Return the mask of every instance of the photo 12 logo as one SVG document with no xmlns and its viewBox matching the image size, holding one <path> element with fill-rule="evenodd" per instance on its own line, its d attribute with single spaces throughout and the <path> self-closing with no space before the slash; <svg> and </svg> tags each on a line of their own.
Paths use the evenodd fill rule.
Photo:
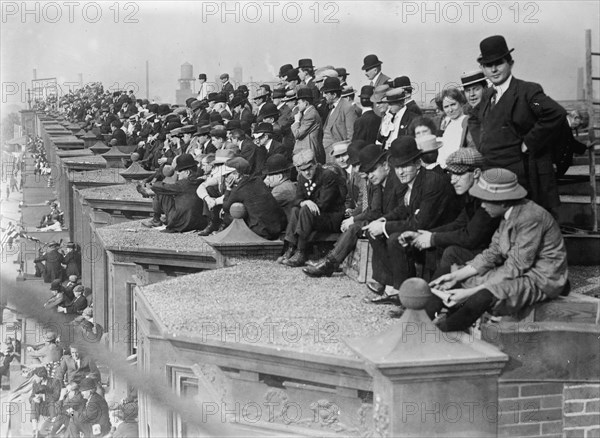
<svg viewBox="0 0 600 438">
<path fill-rule="evenodd" d="M 224 23 L 273 23 L 277 22 L 290 23 L 298 23 L 303 19 L 312 21 L 316 23 L 338 24 L 339 3 L 335 2 L 278 2 L 274 1 L 260 2 L 216 2 L 204 1 L 202 5 L 202 22 L 217 21 Z"/>
<path fill-rule="evenodd" d="M 404 1 L 400 5 L 402 22 L 441 23 L 473 23 L 481 21 L 488 23 L 508 22 L 534 24 L 539 23 L 538 15 L 541 9 L 537 2 L 483 2 L 471 1 L 459 2 L 447 1 L 426 2 Z"/>
<path fill-rule="evenodd" d="M 134 24 L 139 23 L 139 5 L 135 2 L 80 2 L 76 1 L 54 2 L 17 2 L 10 1 L 1 3 L 2 23 L 56 23 L 63 22 L 74 23 L 80 20 L 87 23 L 108 22 Z"/>
</svg>

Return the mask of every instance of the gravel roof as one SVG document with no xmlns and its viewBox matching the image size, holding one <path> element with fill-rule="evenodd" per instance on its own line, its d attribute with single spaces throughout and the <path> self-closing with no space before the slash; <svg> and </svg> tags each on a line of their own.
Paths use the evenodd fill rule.
<svg viewBox="0 0 600 438">
<path fill-rule="evenodd" d="M 185 233 L 163 233 L 154 229 L 148 228 L 141 225 L 142 220 L 135 220 L 121 223 L 100 228 L 96 230 L 106 247 L 119 247 L 123 249 L 136 249 L 140 251 L 144 249 L 155 250 L 167 250 L 181 252 L 202 252 L 208 255 L 214 255 L 214 250 L 205 241 L 202 237 L 193 232 Z"/>
<path fill-rule="evenodd" d="M 151 307 L 171 334 L 193 336 L 213 341 L 238 342 L 295 351 L 356 357 L 341 339 L 375 335 L 395 324 L 402 313 L 399 307 L 389 305 L 374 305 L 364 301 L 374 297 L 363 284 L 358 283 L 341 274 L 337 274 L 330 278 L 309 278 L 298 269 L 280 265 L 272 261 L 244 260 L 231 267 L 187 275 L 143 287 L 142 292 Z"/>
<path fill-rule="evenodd" d="M 104 183 L 121 184 L 125 183 L 125 179 L 118 173 L 123 169 L 109 168 L 102 168 L 94 170 L 77 172 L 73 172 L 69 174 L 69 178 L 75 183 L 80 182 L 93 182 Z"/>
<path fill-rule="evenodd" d="M 134 200 L 140 202 L 147 203 L 150 207 L 152 204 L 152 199 L 143 197 L 136 189 L 135 184 L 120 184 L 116 185 L 112 185 L 86 188 L 80 190 L 80 194 L 87 199 L 96 199 L 122 201 L 129 201 Z"/>
</svg>

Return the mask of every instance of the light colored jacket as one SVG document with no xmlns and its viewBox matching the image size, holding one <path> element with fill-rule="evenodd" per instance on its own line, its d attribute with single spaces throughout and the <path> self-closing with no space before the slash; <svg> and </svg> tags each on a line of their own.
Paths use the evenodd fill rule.
<svg viewBox="0 0 600 438">
<path fill-rule="evenodd" d="M 559 226 L 552 216 L 544 209 L 530 200 L 524 200 L 513 207 L 508 219 L 503 218 L 488 248 L 468 263 L 477 270 L 479 274 L 466 280 L 463 286 L 470 287 L 483 284 L 498 300 L 493 310 L 496 315 L 505 315 L 514 313 L 525 306 L 559 296 L 566 284 L 568 273 L 566 248 Z"/>
</svg>

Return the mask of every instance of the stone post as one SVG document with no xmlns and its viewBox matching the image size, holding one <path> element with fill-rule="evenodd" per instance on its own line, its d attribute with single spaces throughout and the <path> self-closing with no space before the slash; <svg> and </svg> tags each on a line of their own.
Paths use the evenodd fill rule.
<svg viewBox="0 0 600 438">
<path fill-rule="evenodd" d="M 419 436 L 436 437 L 495 437 L 497 433 L 497 423 L 500 413 L 498 406 L 498 377 L 508 358 L 498 349 L 463 332 L 442 333 L 431 321 L 423 309 L 431 294 L 428 284 L 421 279 L 414 278 L 405 281 L 400 290 L 400 298 L 406 309 L 398 323 L 389 330 L 373 337 L 347 340 L 347 344 L 365 360 L 367 371 L 373 376 L 374 408 L 374 432 L 376 436 L 391 437 L 415 437 Z"/>
</svg>

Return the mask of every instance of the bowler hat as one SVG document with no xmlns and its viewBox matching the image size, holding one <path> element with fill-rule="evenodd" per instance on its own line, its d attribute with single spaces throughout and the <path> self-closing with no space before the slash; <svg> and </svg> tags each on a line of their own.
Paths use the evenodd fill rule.
<svg viewBox="0 0 600 438">
<path fill-rule="evenodd" d="M 229 105 L 232 109 L 236 107 L 244 104 L 245 100 L 242 96 L 234 96 Z"/>
<path fill-rule="evenodd" d="M 359 171 L 364 173 L 368 173 L 372 171 L 376 166 L 379 163 L 387 156 L 387 151 L 383 150 L 380 145 L 370 144 L 365 146 L 359 151 L 358 155 L 358 159 L 360 163 Z"/>
<path fill-rule="evenodd" d="M 324 93 L 340 91 L 342 90 L 341 85 L 339 78 L 335 77 L 327 77 L 324 81 L 323 87 L 321 91 Z"/>
<path fill-rule="evenodd" d="M 302 87 L 298 89 L 297 94 L 297 99 L 301 99 L 308 100 L 312 102 L 314 96 L 312 90 L 307 87 Z"/>
<path fill-rule="evenodd" d="M 335 68 L 336 72 L 337 72 L 339 77 L 348 76 L 349 76 L 349 73 L 347 73 L 346 68 L 342 67 L 338 67 L 340 68 Z"/>
<path fill-rule="evenodd" d="M 304 59 L 300 59 L 298 62 L 298 69 L 305 68 L 314 68 L 312 61 L 312 59 L 308 58 Z"/>
<path fill-rule="evenodd" d="M 225 93 L 218 93 L 216 97 L 215 95 L 214 101 L 217 103 L 223 103 L 227 102 L 227 95 L 226 97 Z"/>
<path fill-rule="evenodd" d="M 277 117 L 280 115 L 279 111 L 274 103 L 268 102 L 263 105 L 260 110 L 258 114 L 257 119 L 260 121 L 264 120 L 264 118 L 269 117 Z"/>
<path fill-rule="evenodd" d="M 359 156 L 360 151 L 365 148 L 369 144 L 364 140 L 355 140 L 350 143 L 347 152 L 349 157 L 347 161 L 348 164 L 353 166 L 360 163 Z"/>
<path fill-rule="evenodd" d="M 286 79 L 288 82 L 293 81 L 298 81 L 300 80 L 298 74 L 298 69 L 290 69 L 292 70 L 288 70 L 285 75 Z"/>
<path fill-rule="evenodd" d="M 380 101 L 390 104 L 399 104 L 404 102 L 407 98 L 406 94 L 402 88 L 392 88 L 386 92 L 382 100 Z"/>
<path fill-rule="evenodd" d="M 235 157 L 230 159 L 226 162 L 226 166 L 230 167 L 238 171 L 238 173 L 245 175 L 249 174 L 251 169 L 249 162 L 245 159 L 241 157 Z"/>
<path fill-rule="evenodd" d="M 366 71 L 371 69 L 374 67 L 380 66 L 382 63 L 375 54 L 372 54 L 365 56 L 363 63 L 362 70 Z"/>
<path fill-rule="evenodd" d="M 95 390 L 96 388 L 96 383 L 94 379 L 90 378 L 84 378 L 79 384 L 79 390 L 82 391 L 91 390 Z"/>
<path fill-rule="evenodd" d="M 416 139 L 417 146 L 419 150 L 420 150 L 424 153 L 435 151 L 442 147 L 442 143 L 437 141 L 436 135 L 424 135 L 417 138 Z"/>
<path fill-rule="evenodd" d="M 224 129 L 218 128 L 214 127 L 216 128 L 212 128 L 209 133 L 211 137 L 217 137 L 225 139 L 227 136 L 226 130 Z"/>
<path fill-rule="evenodd" d="M 226 130 L 229 131 L 236 129 L 241 129 L 241 121 L 238 119 L 233 119 L 235 120 L 230 120 L 228 121 L 226 126 Z"/>
<path fill-rule="evenodd" d="M 406 90 L 410 93 L 413 91 L 410 80 L 407 76 L 401 76 L 396 78 L 388 80 L 387 82 L 390 86 L 392 88 L 400 88 Z"/>
<path fill-rule="evenodd" d="M 461 82 L 463 88 L 472 85 L 479 83 L 485 86 L 488 85 L 484 74 L 481 70 L 471 71 L 472 72 L 463 73 L 460 78 Z"/>
<path fill-rule="evenodd" d="M 199 73 L 198 79 L 201 80 L 207 80 L 207 75 L 205 73 L 201 73 L 200 75 Z"/>
<path fill-rule="evenodd" d="M 285 64 L 280 67 L 278 76 L 281 77 L 285 76 L 287 72 L 288 71 L 292 69 L 294 69 L 293 68 L 292 64 Z"/>
<path fill-rule="evenodd" d="M 218 124 L 223 124 L 223 119 L 220 113 L 216 112 L 210 113 L 209 120 L 211 123 L 215 122 Z"/>
<path fill-rule="evenodd" d="M 289 162 L 284 155 L 280 154 L 274 154 L 266 160 L 265 165 L 263 172 L 266 175 L 281 173 L 293 167 Z"/>
<path fill-rule="evenodd" d="M 158 107 L 158 114 L 159 116 L 163 116 L 169 114 L 171 111 L 170 106 L 167 104 L 160 104 Z"/>
<path fill-rule="evenodd" d="M 194 160 L 194 157 L 190 154 L 185 153 L 177 157 L 176 163 L 177 162 L 175 170 L 177 171 L 181 171 L 189 169 L 196 167 L 198 163 Z"/>
<path fill-rule="evenodd" d="M 484 171 L 476 184 L 469 189 L 469 193 L 474 197 L 487 201 L 505 201 L 522 199 L 527 195 L 527 191 L 519 184 L 517 176 L 509 170 L 501 168 L 492 168 Z"/>
<path fill-rule="evenodd" d="M 60 290 L 61 285 L 61 281 L 60 279 L 56 279 L 52 281 L 50 288 L 51 291 Z"/>
<path fill-rule="evenodd" d="M 370 85 L 366 85 L 361 87 L 361 92 L 360 90 L 359 98 L 366 99 L 370 99 L 372 95 L 373 97 L 374 91 L 374 87 Z"/>
<path fill-rule="evenodd" d="M 216 101 L 215 100 L 219 93 L 213 92 L 212 92 L 208 94 L 207 98 L 208 102 Z"/>
<path fill-rule="evenodd" d="M 270 123 L 262 122 L 264 123 L 259 123 L 255 128 L 253 133 L 254 135 L 267 133 L 268 134 L 273 134 L 273 125 Z"/>
<path fill-rule="evenodd" d="M 209 125 L 205 125 L 200 127 L 197 129 L 197 134 L 200 135 L 208 135 L 210 134 L 211 126 Z"/>
<path fill-rule="evenodd" d="M 481 64 L 486 64 L 503 58 L 514 50 L 514 48 L 509 50 L 505 38 L 500 35 L 495 35 L 484 39 L 480 43 L 480 55 L 476 60 Z"/>
<path fill-rule="evenodd" d="M 401 136 L 393 141 L 390 147 L 390 154 L 389 163 L 394 167 L 399 167 L 414 161 L 422 155 L 422 151 L 418 149 L 415 138 L 411 136 Z"/>
<path fill-rule="evenodd" d="M 462 147 L 450 154 L 446 160 L 446 168 L 448 172 L 459 174 L 471 171 L 477 168 L 481 168 L 484 163 L 484 158 L 474 147 Z"/>
<path fill-rule="evenodd" d="M 186 102 L 185 103 L 187 107 L 191 107 L 191 103 L 197 100 L 195 97 L 190 97 L 184 101 Z"/>
</svg>

